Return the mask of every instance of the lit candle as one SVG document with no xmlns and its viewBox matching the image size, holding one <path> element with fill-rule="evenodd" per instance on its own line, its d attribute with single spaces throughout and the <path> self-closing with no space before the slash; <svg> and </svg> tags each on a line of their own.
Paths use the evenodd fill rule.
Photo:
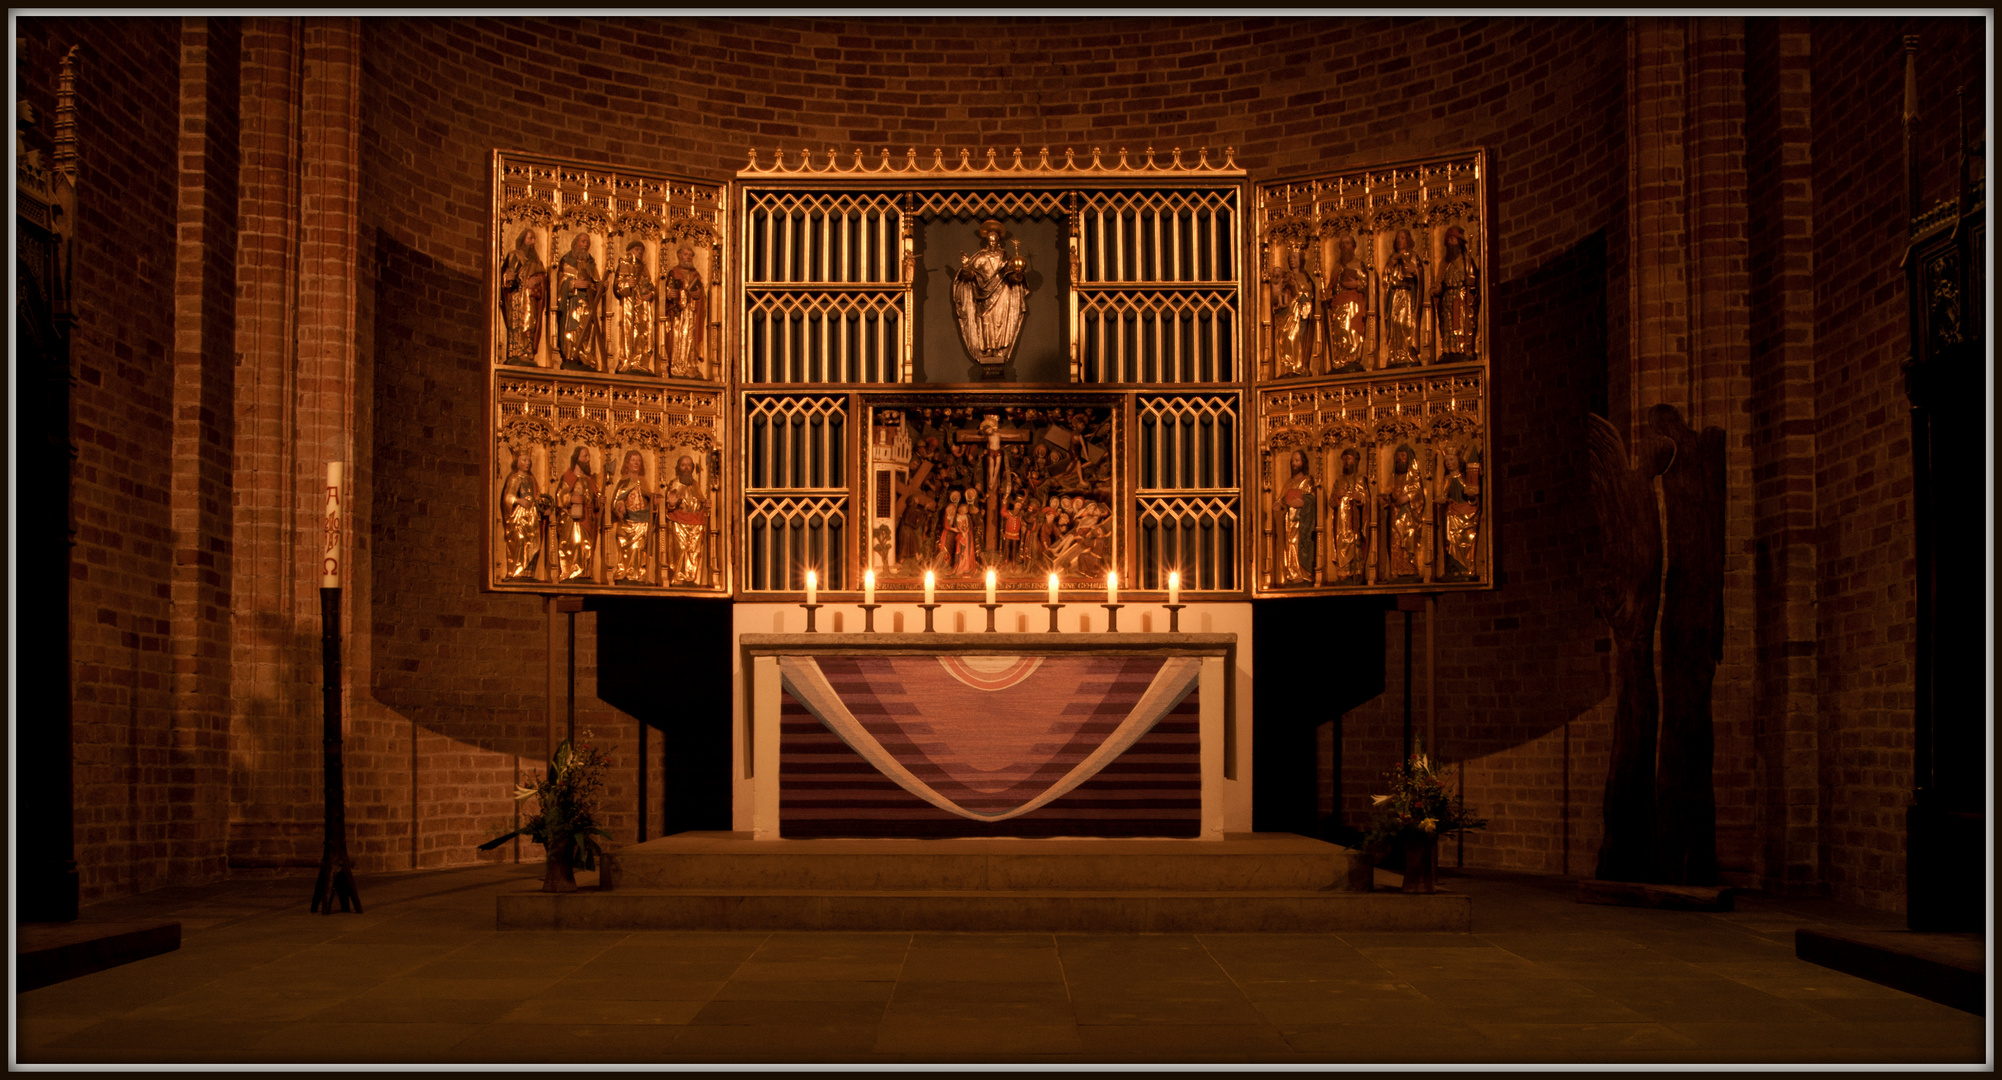
<svg viewBox="0 0 2002 1080">
<path fill-rule="evenodd" d="M 323 568 L 322 588 L 341 588 L 340 548 L 341 544 L 341 490 L 343 463 L 338 461 L 327 462 L 323 532 Z"/>
<path fill-rule="evenodd" d="M 865 598 L 864 603 L 872 606 L 875 602 L 875 588 L 876 582 L 873 570 L 865 571 L 864 586 Z"/>
<path fill-rule="evenodd" d="M 1059 603 L 1059 590 L 1058 575 L 1055 573 L 1051 573 L 1048 578 L 1048 602 L 1053 605 Z"/>
<path fill-rule="evenodd" d="M 935 576 L 933 571 L 927 570 L 924 579 L 924 603 L 928 605 L 934 603 Z"/>
<path fill-rule="evenodd" d="M 1107 576 L 1108 604 L 1117 604 L 1118 588 L 1118 581 L 1116 572 L 1108 571 Z"/>
<path fill-rule="evenodd" d="M 806 573 L 806 603 L 810 605 L 817 602 L 817 573 L 810 569 Z"/>
<path fill-rule="evenodd" d="M 1174 605 L 1179 603 L 1179 571 L 1171 571 L 1168 578 L 1168 604 Z"/>
<path fill-rule="evenodd" d="M 996 588 L 997 580 L 996 571 L 992 569 L 987 569 L 985 578 L 986 592 L 986 603 L 991 605 L 996 603 Z"/>
</svg>

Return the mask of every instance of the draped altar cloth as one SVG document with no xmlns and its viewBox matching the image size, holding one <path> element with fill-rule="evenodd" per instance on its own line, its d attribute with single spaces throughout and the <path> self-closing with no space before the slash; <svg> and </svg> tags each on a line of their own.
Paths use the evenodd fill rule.
<svg viewBox="0 0 2002 1080">
<path fill-rule="evenodd" d="M 1198 683 L 1202 660 L 1184 656 L 859 655 L 780 658 L 780 823 L 787 836 L 1195 836 L 1202 824 Z"/>
</svg>

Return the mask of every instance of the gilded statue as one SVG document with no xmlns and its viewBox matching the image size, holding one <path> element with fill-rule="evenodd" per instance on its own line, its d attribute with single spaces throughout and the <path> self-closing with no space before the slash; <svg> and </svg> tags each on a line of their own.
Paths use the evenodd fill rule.
<svg viewBox="0 0 2002 1080">
<path fill-rule="evenodd" d="M 504 577 L 509 580 L 532 580 L 537 576 L 543 544 L 542 532 L 546 503 L 534 476 L 532 458 L 526 452 L 515 455 L 511 472 L 502 482 L 499 499 L 505 551 Z"/>
<path fill-rule="evenodd" d="M 1421 264 L 1410 229 L 1399 229 L 1393 237 L 1391 251 L 1382 272 L 1385 300 L 1383 320 L 1390 353 L 1385 366 L 1393 368 L 1420 364 L 1420 313 L 1423 297 Z"/>
<path fill-rule="evenodd" d="M 559 262 L 556 300 L 558 319 L 558 350 L 563 370 L 598 371 L 603 369 L 604 342 L 602 302 L 606 284 L 591 253 L 588 234 L 579 233 L 574 237 L 571 249 Z"/>
<path fill-rule="evenodd" d="M 1434 315 L 1437 323 L 1438 363 L 1448 363 L 1476 359 L 1480 298 L 1478 273 L 1467 249 L 1464 229 L 1456 225 L 1446 228 L 1443 238 L 1444 254 L 1432 295 Z"/>
<path fill-rule="evenodd" d="M 548 270 L 536 247 L 533 228 L 525 228 L 518 234 L 516 246 L 503 258 L 500 277 L 501 304 L 505 329 L 505 363 L 534 367 L 548 305 Z"/>
<path fill-rule="evenodd" d="M 1325 323 L 1328 342 L 1327 359 L 1329 374 L 1343 374 L 1360 372 L 1366 369 L 1367 317 L 1367 272 L 1356 259 L 1356 239 L 1351 235 L 1344 235 L 1339 242 L 1340 253 L 1334 290 L 1326 303 Z"/>
<path fill-rule="evenodd" d="M 1445 474 L 1442 522 L 1444 563 L 1442 576 L 1449 580 L 1469 580 L 1479 577 L 1475 553 L 1479 531 L 1479 504 L 1481 492 L 1481 461 L 1478 449 L 1469 450 L 1463 455 L 1458 445 L 1448 443 L 1441 448 Z"/>
<path fill-rule="evenodd" d="M 1314 350 L 1316 339 L 1317 308 L 1315 283 L 1301 267 L 1303 256 L 1300 248 L 1288 246 L 1286 250 L 1286 266 L 1272 279 L 1274 377 L 1282 377 L 1313 374 Z"/>
<path fill-rule="evenodd" d="M 1425 528 L 1430 502 L 1425 481 L 1410 444 L 1399 444 L 1394 453 L 1391 478 L 1380 498 L 1386 519 L 1384 534 L 1386 538 L 1387 578 L 1393 581 L 1415 580 L 1423 577 Z"/>
<path fill-rule="evenodd" d="M 1315 529 L 1317 508 L 1316 491 L 1306 450 L 1294 449 L 1290 457 L 1289 476 L 1278 494 L 1279 585 L 1312 584 L 1316 565 Z"/>
<path fill-rule="evenodd" d="M 644 458 L 638 450 L 629 450 L 624 457 L 620 475 L 608 503 L 616 547 L 616 556 L 610 575 L 613 582 L 647 583 L 649 576 L 649 559 L 653 526 L 652 500 L 646 486 Z"/>
<path fill-rule="evenodd" d="M 965 348 L 978 363 L 997 366 L 1005 363 L 1013 353 L 1026 311 L 1026 264 L 1020 253 L 1020 241 L 1014 241 L 1015 252 L 1012 258 L 1002 250 L 1003 227 L 998 220 L 987 220 L 978 229 L 984 246 L 971 256 L 962 252 L 952 291 L 954 312 Z"/>
<path fill-rule="evenodd" d="M 552 498 L 556 528 L 557 581 L 562 582 L 592 579 L 593 559 L 600 519 L 600 491 L 591 468 L 588 447 L 579 446 L 574 450 L 568 469 L 555 481 Z"/>
<path fill-rule="evenodd" d="M 1362 471 L 1360 453 L 1354 448 L 1344 448 L 1340 455 L 1341 468 L 1333 492 L 1331 563 L 1329 580 L 1331 584 L 1357 584 L 1365 581 L 1369 548 L 1368 537 L 1371 503 L 1367 483 Z"/>
<path fill-rule="evenodd" d="M 707 291 L 701 271 L 695 264 L 695 249 L 684 245 L 677 249 L 677 264 L 662 276 L 662 347 L 669 361 L 669 375 L 678 378 L 702 378 L 702 347 L 707 324 Z"/>
<path fill-rule="evenodd" d="M 620 318 L 620 374 L 656 374 L 654 338 L 658 290 L 645 264 L 645 245 L 641 240 L 628 243 L 613 280 L 612 291 L 618 303 Z"/>
<path fill-rule="evenodd" d="M 707 586 L 708 582 L 708 500 L 693 458 L 683 454 L 676 463 L 674 479 L 664 485 L 662 495 L 665 523 L 665 540 L 663 576 L 667 585 Z"/>
</svg>

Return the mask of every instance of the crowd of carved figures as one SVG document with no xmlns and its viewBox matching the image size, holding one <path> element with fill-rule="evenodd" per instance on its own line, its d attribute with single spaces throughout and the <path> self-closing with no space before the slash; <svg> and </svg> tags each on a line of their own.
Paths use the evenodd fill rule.
<svg viewBox="0 0 2002 1080">
<path fill-rule="evenodd" d="M 1272 588 L 1386 586 L 1477 582 L 1485 579 L 1486 552 L 1483 540 L 1483 452 L 1480 431 L 1469 414 L 1453 410 L 1422 426 L 1397 414 L 1372 427 L 1346 421 L 1279 429 L 1269 440 L 1270 477 L 1267 583 Z"/>
<path fill-rule="evenodd" d="M 716 579 L 719 558 L 715 453 L 698 446 L 613 449 L 560 444 L 509 446 L 502 459 L 508 463 L 498 488 L 500 580 L 518 584 L 621 585 L 708 589 Z"/>
<path fill-rule="evenodd" d="M 930 569 L 940 581 L 976 581 L 994 567 L 1003 581 L 1040 582 L 1053 571 L 1063 578 L 1100 578 L 1113 567 L 1117 521 L 1113 468 L 1117 455 L 1112 408 L 1101 406 L 888 407 L 874 412 L 871 463 L 896 485 L 887 516 L 873 530 L 869 564 L 883 580 L 917 579 Z"/>
<path fill-rule="evenodd" d="M 505 364 L 611 374 L 699 379 L 708 378 L 709 280 L 699 264 L 706 252 L 694 243 L 630 238 L 614 263 L 603 267 L 594 251 L 614 248 L 617 240 L 582 232 L 570 234 L 564 254 L 550 266 L 540 253 L 552 230 L 531 225 L 522 227 L 501 263 L 498 286 Z M 653 267 L 671 251 L 672 264 L 657 272 Z"/>
<path fill-rule="evenodd" d="M 1263 238 L 1267 253 L 1263 286 L 1267 371 L 1275 379 L 1350 374 L 1481 360 L 1485 351 L 1482 328 L 1483 297 L 1477 231 L 1467 229 L 1477 216 L 1476 201 L 1468 194 L 1443 192 L 1436 198 L 1374 196 L 1369 210 L 1348 208 L 1361 196 L 1350 192 L 1328 207 L 1268 206 Z M 1334 191 L 1327 184 L 1316 184 L 1317 195 Z"/>
</svg>

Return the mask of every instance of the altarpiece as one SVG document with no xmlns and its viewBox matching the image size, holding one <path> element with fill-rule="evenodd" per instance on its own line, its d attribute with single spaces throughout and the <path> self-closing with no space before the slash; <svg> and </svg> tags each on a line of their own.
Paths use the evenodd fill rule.
<svg viewBox="0 0 2002 1080">
<path fill-rule="evenodd" d="M 927 571 L 947 597 L 981 589 L 991 568 L 1004 595 L 1035 600 L 1054 574 L 1064 589 L 1100 588 L 1111 571 L 1135 594 L 1160 593 L 1173 572 L 1189 601 L 1299 594 L 1425 592 L 1492 587 L 1494 573 L 1488 395 L 1486 155 L 1479 150 L 1398 164 L 1255 182 L 1226 151 L 1138 151 L 758 155 L 728 183 L 501 152 L 494 154 L 488 348 L 492 450 L 486 500 L 492 590 L 797 599 L 811 570 L 824 594 L 917 591 Z"/>
</svg>

